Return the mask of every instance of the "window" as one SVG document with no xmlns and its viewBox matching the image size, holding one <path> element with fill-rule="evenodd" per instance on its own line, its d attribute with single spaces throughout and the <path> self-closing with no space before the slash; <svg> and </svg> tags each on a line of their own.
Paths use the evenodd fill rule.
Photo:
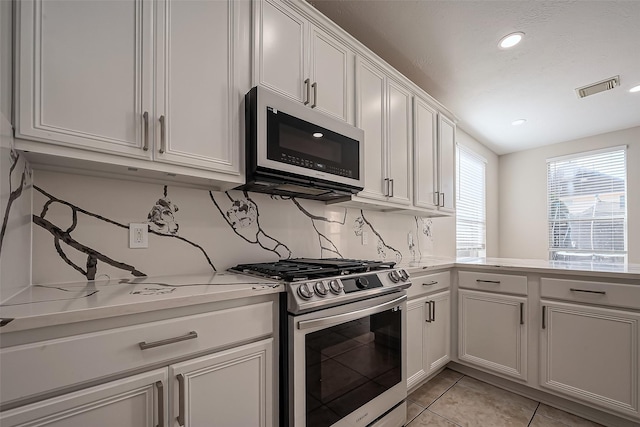
<svg viewBox="0 0 640 427">
<path fill-rule="evenodd" d="M 549 260 L 625 263 L 627 258 L 626 183 L 626 147 L 618 147 L 610 149 L 595 151 L 557 158 L 547 160 Z"/>
<path fill-rule="evenodd" d="M 485 200 L 486 196 L 485 177 L 486 161 L 481 157 L 463 146 L 458 145 L 457 149 L 456 216 L 456 233 L 457 257 L 486 257 L 486 215 Z"/>
</svg>

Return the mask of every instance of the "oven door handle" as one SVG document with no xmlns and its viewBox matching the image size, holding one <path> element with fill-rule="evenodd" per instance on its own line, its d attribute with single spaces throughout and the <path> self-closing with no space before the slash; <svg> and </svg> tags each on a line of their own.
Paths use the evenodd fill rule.
<svg viewBox="0 0 640 427">
<path fill-rule="evenodd" d="M 407 295 L 403 295 L 403 296 L 376 306 L 342 314 L 326 317 L 298 322 L 297 326 L 299 330 L 302 330 L 317 327 L 323 327 L 335 324 L 342 323 L 385 311 L 407 300 Z"/>
</svg>

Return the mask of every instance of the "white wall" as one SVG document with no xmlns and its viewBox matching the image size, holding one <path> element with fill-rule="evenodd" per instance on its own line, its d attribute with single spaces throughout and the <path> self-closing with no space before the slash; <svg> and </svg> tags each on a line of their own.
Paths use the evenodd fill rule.
<svg viewBox="0 0 640 427">
<path fill-rule="evenodd" d="M 12 129 L 10 124 L 12 99 L 11 94 L 12 77 L 11 56 L 12 30 L 12 2 L 0 0 L 0 227 L 4 228 L 4 235 L 0 235 L 0 303 L 30 283 L 30 265 L 31 221 L 30 188 L 31 178 L 27 163 L 21 158 L 12 157 L 11 150 L 13 143 Z M 24 185 L 22 185 L 23 172 L 25 176 Z"/>
<path fill-rule="evenodd" d="M 487 257 L 495 257 L 499 256 L 499 200 L 499 159 L 498 155 L 480 143 L 461 129 L 457 129 L 457 142 L 483 157 L 487 160 L 486 169 L 486 215 L 487 225 L 486 235 Z M 453 238 L 455 240 L 455 229 Z"/>
<path fill-rule="evenodd" d="M 500 256 L 511 258 L 531 258 L 548 259 L 547 231 L 546 168 L 546 159 L 569 154 L 622 145 L 628 145 L 627 157 L 628 243 L 628 262 L 633 263 L 640 263 L 640 127 L 628 129 L 594 136 L 501 156 L 499 161 L 500 173 L 499 229 L 500 243 Z"/>
</svg>

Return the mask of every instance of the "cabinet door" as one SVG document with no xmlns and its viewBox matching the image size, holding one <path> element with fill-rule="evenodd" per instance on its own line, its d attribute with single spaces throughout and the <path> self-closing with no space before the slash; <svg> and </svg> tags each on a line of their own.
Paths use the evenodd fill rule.
<svg viewBox="0 0 640 427">
<path fill-rule="evenodd" d="M 311 100 L 311 107 L 352 124 L 354 123 L 353 110 L 354 98 L 353 94 L 354 72 L 354 62 L 355 54 L 346 44 L 316 27 L 312 27 L 311 31 L 310 68 L 310 76 L 313 92 Z"/>
<path fill-rule="evenodd" d="M 172 379 L 174 400 L 171 419 L 174 426 L 183 425 L 187 427 L 207 426 L 216 427 L 243 427 L 247 426 L 266 427 L 273 425 L 273 396 L 275 392 L 273 384 L 273 361 L 272 338 L 258 342 L 235 348 L 170 366 L 169 371 Z"/>
<path fill-rule="evenodd" d="M 549 302 L 543 300 L 543 326 L 541 338 L 541 374 L 540 383 L 543 387 L 599 405 L 603 407 L 637 417 L 639 413 L 638 340 L 640 315 L 624 311 L 592 307 L 576 304 Z"/>
<path fill-rule="evenodd" d="M 167 397 L 167 372 L 165 368 L 111 382 L 28 405 L 0 413 L 0 423 L 3 427 L 26 426 L 71 427 L 106 426 L 131 427 L 166 427 Z"/>
<path fill-rule="evenodd" d="M 248 3 L 231 1 L 163 0 L 157 3 L 156 24 L 157 46 L 157 113 L 154 118 L 155 138 L 155 159 L 162 161 L 224 172 L 239 174 L 239 150 L 238 133 L 240 126 L 238 120 L 240 84 L 243 74 L 233 66 L 237 55 L 248 55 L 248 39 L 244 40 L 246 47 L 241 46 L 238 31 L 242 9 L 246 9 L 243 18 L 249 20 Z M 248 91 L 248 79 L 242 83 Z"/>
<path fill-rule="evenodd" d="M 439 188 L 441 200 L 440 206 L 440 210 L 447 212 L 455 212 L 455 124 L 450 120 L 441 114 L 439 114 L 438 129 L 439 138 L 438 142 L 439 180 Z"/>
<path fill-rule="evenodd" d="M 388 177 L 390 180 L 389 201 L 405 205 L 411 204 L 411 196 L 410 189 L 412 177 L 411 155 L 412 137 L 412 94 L 410 90 L 391 79 L 388 79 L 388 135 L 386 152 Z"/>
<path fill-rule="evenodd" d="M 300 102 L 308 102 L 307 92 L 310 88 L 310 83 L 305 86 L 304 81 L 307 77 L 307 52 L 308 22 L 300 15 L 280 2 L 269 0 L 256 1 L 254 12 L 256 45 L 254 61 L 256 67 L 255 71 L 254 82 L 262 85 Z"/>
<path fill-rule="evenodd" d="M 150 158 L 150 151 L 143 150 L 144 142 L 149 141 L 150 135 L 146 133 L 143 112 L 150 120 L 153 71 L 151 67 L 151 13 L 152 3 L 138 0 L 77 2 L 32 0 L 18 2 L 18 71 L 16 75 L 18 86 L 16 109 L 16 136 L 101 152 L 116 153 L 139 158 Z"/>
<path fill-rule="evenodd" d="M 443 366 L 450 361 L 450 324 L 451 306 L 450 291 L 446 291 L 429 297 L 428 299 L 431 306 L 431 322 L 426 323 L 427 334 L 426 347 L 426 369 L 428 374 L 432 373 Z"/>
<path fill-rule="evenodd" d="M 427 375 L 426 369 L 427 365 L 425 348 L 427 348 L 425 323 L 428 319 L 427 298 L 419 298 L 407 302 L 407 387 L 409 389 L 423 380 Z"/>
<path fill-rule="evenodd" d="M 437 170 L 437 111 L 420 98 L 415 97 L 414 108 L 414 206 L 430 209 L 435 209 L 438 203 L 436 199 Z"/>
<path fill-rule="evenodd" d="M 387 176 L 384 159 L 386 123 L 385 122 L 385 93 L 386 77 L 382 70 L 363 58 L 359 56 L 356 61 L 356 126 L 365 131 L 364 150 L 366 168 L 364 190 L 357 194 L 360 196 L 380 200 L 386 200 L 387 188 Z"/>
<path fill-rule="evenodd" d="M 527 379 L 526 360 L 526 348 L 527 338 L 525 321 L 526 317 L 526 298 L 458 289 L 459 307 L 459 318 L 458 327 L 459 345 L 458 356 L 461 361 L 483 368 L 509 376 L 525 380 Z"/>
</svg>

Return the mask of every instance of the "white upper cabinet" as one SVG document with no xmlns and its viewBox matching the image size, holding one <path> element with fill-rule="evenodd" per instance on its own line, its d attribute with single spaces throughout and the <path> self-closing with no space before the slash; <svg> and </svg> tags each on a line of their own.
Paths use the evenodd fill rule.
<svg viewBox="0 0 640 427">
<path fill-rule="evenodd" d="M 254 2 L 255 49 L 254 54 L 254 83 L 262 85 L 304 104 L 309 107 L 353 124 L 353 108 L 354 52 L 346 43 L 313 23 L 296 10 L 280 1 L 270 0 L 263 0 Z"/>
<path fill-rule="evenodd" d="M 439 211 L 447 214 L 455 212 L 455 123 L 439 112 L 423 99 L 416 95 L 414 103 L 414 171 L 414 203 L 416 207 Z"/>
<path fill-rule="evenodd" d="M 75 2 L 52 0 L 26 0 L 17 3 L 17 42 L 16 147 L 25 150 L 70 159 L 79 159 L 148 171 L 207 179 L 207 183 L 242 183 L 240 172 L 240 103 L 250 84 L 250 3 L 229 0 L 211 2 L 163 0 L 151 2 L 136 0 Z"/>
<path fill-rule="evenodd" d="M 436 194 L 438 177 L 437 179 L 437 111 L 419 97 L 415 97 L 414 106 L 414 200 L 415 206 L 428 209 L 436 209 L 438 205 Z"/>
<path fill-rule="evenodd" d="M 439 162 L 438 167 L 438 190 L 441 200 L 439 204 L 439 209 L 443 211 L 453 213 L 455 210 L 455 123 L 440 113 L 438 114 L 438 158 Z"/>
<path fill-rule="evenodd" d="M 239 46 L 237 28 L 244 24 L 238 20 L 237 8 L 242 7 L 242 2 L 228 1 L 184 1 L 164 0 L 157 3 L 156 20 L 157 48 L 156 106 L 155 123 L 155 158 L 164 162 L 234 172 L 238 170 L 239 152 L 237 143 L 238 139 L 241 92 L 235 73 L 234 63 L 237 56 L 243 54 L 242 50 L 235 50 L 233 46 Z"/>
<path fill-rule="evenodd" d="M 410 90 L 389 76 L 383 68 L 362 57 L 358 57 L 356 63 L 356 126 L 364 130 L 365 134 L 364 152 L 365 156 L 365 181 L 364 190 L 358 193 L 358 197 L 386 202 L 391 206 L 393 204 L 406 206 L 411 204 L 410 184 L 411 180 L 411 145 L 412 141 L 411 126 L 411 110 L 412 94 Z"/>
<path fill-rule="evenodd" d="M 151 49 L 151 36 L 152 3 L 132 0 L 115 2 L 105 1 L 78 2 L 35 0 L 16 3 L 18 15 L 17 23 L 18 45 L 17 59 L 16 134 L 18 138 L 37 139 L 61 145 L 151 159 L 151 153 L 144 149 L 149 137 L 144 117 L 150 120 L 152 104 L 151 85 L 153 75 Z"/>
</svg>

